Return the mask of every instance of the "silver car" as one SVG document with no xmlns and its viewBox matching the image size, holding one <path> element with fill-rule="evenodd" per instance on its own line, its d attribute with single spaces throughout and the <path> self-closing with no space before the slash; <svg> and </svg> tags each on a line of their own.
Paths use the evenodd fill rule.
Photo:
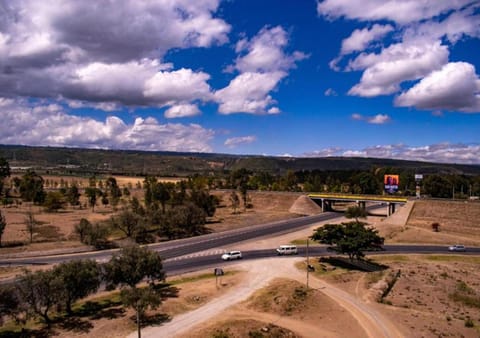
<svg viewBox="0 0 480 338">
<path fill-rule="evenodd" d="M 456 245 L 449 246 L 448 249 L 449 251 L 456 252 L 464 252 L 466 251 L 466 247 L 463 245 L 456 244 Z"/>
<path fill-rule="evenodd" d="M 221 256 L 222 259 L 227 261 L 230 260 L 237 259 L 241 259 L 242 257 L 242 253 L 239 251 L 231 251 L 226 253 Z"/>
</svg>

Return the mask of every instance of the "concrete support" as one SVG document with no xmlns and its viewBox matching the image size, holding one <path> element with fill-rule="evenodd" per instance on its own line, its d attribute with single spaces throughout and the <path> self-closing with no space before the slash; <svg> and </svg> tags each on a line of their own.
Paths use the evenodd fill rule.
<svg viewBox="0 0 480 338">
<path fill-rule="evenodd" d="M 396 207 L 396 203 L 390 203 L 390 201 L 387 205 L 387 216 L 391 216 L 395 211 Z"/>
</svg>

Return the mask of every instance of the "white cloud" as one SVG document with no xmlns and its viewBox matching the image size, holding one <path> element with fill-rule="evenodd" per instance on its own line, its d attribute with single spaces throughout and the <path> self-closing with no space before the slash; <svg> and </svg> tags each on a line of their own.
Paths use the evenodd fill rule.
<svg viewBox="0 0 480 338">
<path fill-rule="evenodd" d="M 145 118 L 137 118 L 133 124 L 126 123 L 118 117 L 114 116 L 108 117 L 103 121 L 68 114 L 61 106 L 54 104 L 45 105 L 28 103 L 27 101 L 1 100 L 0 110 L 4 123 L 0 124 L 0 144 L 16 144 L 54 146 L 66 146 L 96 148 L 181 151 L 209 152 L 213 151 L 208 142 L 213 138 L 214 132 L 195 124 L 162 124 L 152 117 Z"/>
<path fill-rule="evenodd" d="M 388 115 L 384 114 L 379 114 L 367 119 L 368 123 L 373 124 L 383 124 L 387 123 L 391 121 L 391 119 Z"/>
<path fill-rule="evenodd" d="M 427 75 L 432 71 L 441 68 L 448 60 L 449 51 L 447 47 L 441 45 L 440 40 L 429 44 L 405 43 L 394 44 L 385 49 L 379 54 L 362 54 L 352 61 L 348 66 L 352 69 L 357 70 L 366 68 L 359 83 L 352 87 L 349 91 L 350 95 L 369 97 L 391 94 L 400 91 L 400 83 L 409 80 L 415 80 Z"/>
<path fill-rule="evenodd" d="M 329 89 L 325 90 L 324 95 L 327 96 L 338 96 L 337 92 L 333 89 L 331 88 L 327 88 Z"/>
<path fill-rule="evenodd" d="M 363 120 L 364 118 L 361 114 L 355 113 L 351 115 L 351 118 L 354 120 Z"/>
<path fill-rule="evenodd" d="M 224 143 L 224 145 L 230 148 L 234 148 L 240 145 L 248 144 L 252 143 L 256 141 L 256 137 L 251 135 L 249 136 L 238 137 L 228 138 Z"/>
<path fill-rule="evenodd" d="M 379 114 L 372 116 L 364 116 L 360 114 L 356 113 L 355 113 L 351 115 L 352 120 L 362 121 L 366 121 L 367 123 L 374 124 L 384 124 L 390 122 L 391 120 L 390 116 L 386 114 Z"/>
<path fill-rule="evenodd" d="M 256 114 L 263 114 L 273 107 L 269 107 L 276 102 L 269 94 L 277 85 L 280 80 L 288 74 L 282 72 L 274 72 L 270 73 L 244 73 L 239 75 L 232 80 L 227 87 L 215 92 L 215 98 L 219 105 L 218 111 L 223 114 L 228 114 L 242 112 Z"/>
<path fill-rule="evenodd" d="M 25 0 L 12 2 L 2 8 L 0 15 L 0 63 L 6 67 L 2 70 L 9 75 L 0 77 L 0 95 L 48 98 L 62 97 L 67 99 L 98 103 L 135 105 L 160 104 L 171 101 L 188 100 L 192 97 L 202 100 L 209 95 L 205 81 L 210 77 L 206 73 L 182 69 L 176 71 L 185 75 L 182 90 L 162 83 L 162 77 L 172 76 L 179 81 L 179 74 L 172 71 L 174 66 L 160 62 L 168 50 L 209 46 L 226 43 L 231 28 L 224 20 L 212 17 L 219 7 L 219 0 L 126 1 L 114 2 L 103 2 L 98 6 L 87 2 L 74 0 L 46 1 Z M 189 90 L 193 95 L 186 95 Z"/>
<path fill-rule="evenodd" d="M 418 80 L 422 83 L 431 76 L 440 77 L 437 72 L 449 63 L 450 50 L 454 44 L 464 38 L 480 38 L 480 24 L 479 3 L 475 0 L 436 1 L 432 0 L 367 0 L 359 2 L 343 0 L 324 0 L 317 3 L 317 13 L 331 20 L 344 18 L 368 23 L 372 28 L 357 29 L 343 42 L 338 56 L 329 62 L 331 68 L 337 71 L 363 71 L 360 81 L 349 90 L 348 95 L 371 97 L 395 94 L 405 90 L 396 101 L 397 106 L 414 106 L 426 109 L 451 110 L 466 112 L 478 110 L 478 104 L 472 93 L 478 93 L 472 83 L 472 76 L 462 73 L 461 67 L 452 70 L 461 72 L 452 78 L 468 77 L 467 84 L 463 85 L 467 92 L 467 102 L 463 105 L 459 103 L 457 94 L 450 93 L 446 96 L 455 102 L 431 97 L 437 94 L 424 90 L 413 82 Z M 460 89 L 461 85 L 448 82 L 448 88 Z M 435 90 L 437 91 L 446 84 L 438 84 Z M 387 33 L 389 38 L 383 39 Z M 378 41 L 374 45 L 371 41 Z M 344 68 L 339 65 L 345 63 Z"/>
<path fill-rule="evenodd" d="M 442 109 L 469 112 L 480 112 L 480 80 L 473 65 L 463 62 L 447 63 L 443 68 L 437 71 L 433 72 L 407 91 L 396 98 L 395 104 L 399 106 L 413 106 L 420 109 L 438 110 Z"/>
<path fill-rule="evenodd" d="M 247 54 L 237 58 L 235 68 L 241 72 L 274 72 L 282 70 L 287 70 L 295 66 L 295 62 L 306 58 L 306 54 L 299 52 L 295 52 L 291 55 L 285 54 L 284 49 L 288 43 L 288 36 L 284 29 L 279 26 L 271 28 L 264 27 L 251 41 L 243 39 L 238 42 L 236 48 L 237 53 L 247 52 Z"/>
<path fill-rule="evenodd" d="M 196 105 L 192 104 L 180 104 L 173 106 L 166 110 L 164 115 L 166 118 L 170 118 L 189 117 L 198 115 L 201 113 L 199 109 Z"/>
<path fill-rule="evenodd" d="M 201 72 L 196 73 L 189 69 L 182 69 L 170 72 L 158 72 L 151 78 L 146 81 L 145 86 L 144 94 L 147 98 L 151 98 L 158 102 L 164 102 L 164 104 L 172 104 L 173 102 L 184 101 L 188 101 L 198 99 L 205 100 L 209 100 L 211 96 L 210 91 L 210 87 L 206 82 L 210 77 L 208 74 Z"/>
<path fill-rule="evenodd" d="M 236 52 L 242 54 L 237 58 L 234 67 L 227 67 L 229 71 L 237 70 L 241 73 L 229 82 L 228 86 L 216 91 L 214 95 L 215 101 L 219 103 L 218 111 L 222 114 L 242 113 L 261 114 L 279 114 L 280 108 L 273 106 L 276 102 L 269 93 L 274 90 L 282 79 L 288 75 L 288 70 L 295 67 L 295 62 L 308 57 L 303 53 L 297 51 L 287 55 L 284 50 L 288 44 L 288 35 L 281 26 L 270 28 L 265 27 L 255 36 L 250 40 L 243 38 L 236 44 Z"/>
<path fill-rule="evenodd" d="M 441 143 L 437 144 L 422 146 L 410 146 L 402 144 L 386 145 L 379 145 L 358 150 L 353 149 L 333 148 L 324 149 L 304 154 L 304 156 L 309 157 L 344 156 L 347 157 L 362 157 L 385 158 L 390 158 L 406 160 L 445 163 L 480 164 L 480 160 L 478 156 L 480 152 L 480 144 L 462 144 Z"/>
<path fill-rule="evenodd" d="M 342 44 L 340 53 L 343 55 L 348 54 L 353 52 L 362 51 L 366 49 L 371 42 L 376 40 L 382 37 L 386 34 L 390 32 L 394 29 L 391 25 L 383 25 L 375 24 L 370 28 L 358 29 L 354 30 L 350 36 L 342 41 Z"/>
<path fill-rule="evenodd" d="M 317 2 L 317 11 L 319 15 L 323 15 L 332 20 L 344 17 L 348 19 L 355 19 L 363 21 L 370 21 L 389 20 L 401 24 L 405 24 L 426 19 L 432 18 L 440 14 L 444 14 L 452 10 L 457 10 L 475 2 L 475 0 L 451 0 L 447 1 L 427 0 L 364 0 L 360 1 L 338 0 L 325 0 Z"/>
</svg>

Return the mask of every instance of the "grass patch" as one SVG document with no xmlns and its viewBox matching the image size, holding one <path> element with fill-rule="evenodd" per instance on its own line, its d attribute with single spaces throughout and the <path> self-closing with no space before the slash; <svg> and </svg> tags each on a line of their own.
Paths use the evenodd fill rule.
<svg viewBox="0 0 480 338">
<path fill-rule="evenodd" d="M 463 255 L 424 255 L 423 258 L 429 261 L 444 262 L 454 262 L 469 263 L 480 264 L 480 257 L 469 256 Z"/>
<path fill-rule="evenodd" d="M 381 262 L 385 263 L 390 262 L 407 262 L 411 261 L 411 257 L 407 255 L 377 255 L 375 256 L 369 256 L 370 260 L 376 262 Z"/>
<path fill-rule="evenodd" d="M 380 281 L 383 277 L 385 275 L 385 271 L 374 271 L 376 272 L 371 272 L 366 274 L 366 281 L 367 285 L 371 285 L 376 283 Z"/>
<path fill-rule="evenodd" d="M 290 244 L 291 244 L 299 246 L 306 246 L 307 244 L 307 240 L 305 239 L 297 239 L 290 241 L 289 245 Z M 320 244 L 320 243 L 310 240 L 309 241 L 309 246 L 319 246 Z"/>
<path fill-rule="evenodd" d="M 213 272 L 211 273 L 207 273 L 189 277 L 184 277 L 176 279 L 170 281 L 169 279 L 168 284 L 172 285 L 177 285 L 181 284 L 194 282 L 204 280 L 212 279 L 216 278 Z M 232 276 L 238 273 L 240 271 L 228 271 L 221 277 L 228 276 Z"/>
<path fill-rule="evenodd" d="M 463 281 L 457 281 L 456 289 L 453 293 L 449 294 L 449 298 L 456 302 L 461 303 L 467 306 L 471 307 L 480 308 L 480 297 L 476 294 L 474 289 L 469 286 Z"/>
</svg>

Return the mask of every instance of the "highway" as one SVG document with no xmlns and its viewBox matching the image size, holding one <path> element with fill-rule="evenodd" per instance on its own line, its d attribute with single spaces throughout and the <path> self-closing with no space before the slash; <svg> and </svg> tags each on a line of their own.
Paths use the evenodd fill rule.
<svg viewBox="0 0 480 338">
<path fill-rule="evenodd" d="M 327 221 L 341 216 L 341 214 L 333 212 L 326 212 L 319 215 L 303 217 L 242 228 L 218 233 L 214 233 L 195 237 L 147 245 L 153 250 L 159 252 L 163 260 L 166 272 L 171 275 L 205 268 L 213 266 L 230 264 L 221 260 L 218 254 L 214 255 L 201 255 L 196 253 L 203 252 L 216 248 L 220 248 L 244 241 L 262 238 L 267 236 L 271 237 L 304 229 L 309 227 L 316 223 Z M 49 264 L 55 264 L 76 259 L 93 259 L 100 262 L 107 262 L 118 249 L 97 251 L 80 253 L 42 256 L 35 256 L 16 258 L 0 258 L 0 266 L 42 265 Z M 411 245 L 384 245 L 385 251 L 373 252 L 369 254 L 430 253 L 443 254 L 450 254 L 445 246 Z M 276 256 L 275 248 L 264 250 L 256 250 L 243 252 L 244 259 L 256 259 Z M 325 246 L 311 245 L 309 255 L 316 256 L 330 254 Z M 466 254 L 480 254 L 480 248 L 468 248 Z M 299 247 L 299 256 L 306 256 L 306 247 Z M 369 211 L 383 207 L 381 206 L 370 206 Z M 190 257 L 181 257 L 186 255 Z"/>
<path fill-rule="evenodd" d="M 184 258 L 169 259 L 164 262 L 164 268 L 168 276 L 210 268 L 217 267 L 224 267 L 239 261 L 223 261 L 218 253 L 217 255 L 209 255 Z M 466 252 L 452 252 L 448 251 L 447 246 L 429 245 L 383 245 L 384 250 L 380 251 L 366 252 L 367 255 L 402 254 L 437 254 L 460 255 L 480 255 L 480 247 L 469 247 Z M 275 257 L 279 259 L 287 259 L 292 256 L 278 256 L 274 248 L 268 249 L 246 251 L 242 251 L 243 260 L 248 260 Z M 314 257 L 330 255 L 335 255 L 334 252 L 327 250 L 327 246 L 314 245 L 309 247 L 309 256 Z M 306 257 L 306 246 L 300 246 L 298 249 L 298 256 Z"/>
<path fill-rule="evenodd" d="M 342 216 L 340 214 L 332 212 L 327 212 L 319 215 L 303 217 L 242 228 L 218 233 L 214 233 L 200 236 L 148 245 L 149 248 L 160 253 L 161 257 L 165 260 L 198 252 L 214 248 L 222 247 L 243 241 L 248 240 L 261 238 L 265 236 L 276 236 L 287 233 L 293 232 L 307 228 L 316 223 L 325 221 Z M 55 264 L 74 259 L 93 259 L 99 261 L 107 261 L 118 249 L 113 250 L 95 251 L 83 253 L 57 255 L 14 258 L 0 258 L 0 266 L 5 265 L 51 264 Z"/>
</svg>

